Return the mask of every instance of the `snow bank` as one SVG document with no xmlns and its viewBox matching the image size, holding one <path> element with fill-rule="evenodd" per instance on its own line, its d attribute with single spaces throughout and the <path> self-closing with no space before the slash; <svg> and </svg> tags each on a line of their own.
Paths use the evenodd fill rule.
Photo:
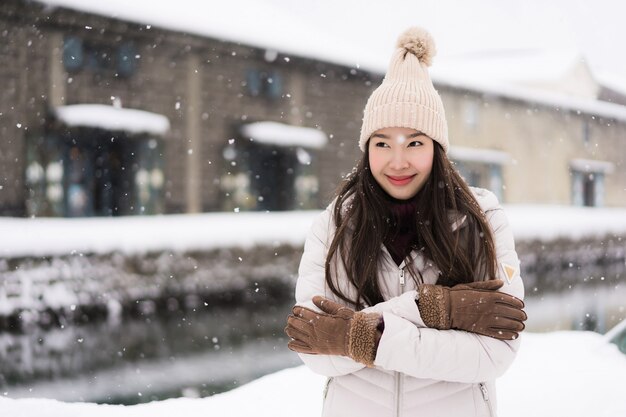
<svg viewBox="0 0 626 417">
<path fill-rule="evenodd" d="M 555 332 L 543 334 L 526 334 L 517 358 L 510 369 L 498 382 L 499 414 L 504 417 L 557 416 L 581 417 L 586 416 L 626 417 L 626 398 L 624 394 L 624 375 L 626 375 L 626 356 L 620 353 L 615 345 L 606 343 L 600 334 L 589 332 Z"/>
<path fill-rule="evenodd" d="M 185 215 L 133 216 L 110 218 L 0 218 L 0 230 L 12 239 L 0 239 L 0 257 L 59 255 L 74 253 L 108 253 L 114 251 L 133 253 L 167 250 L 182 251 L 237 247 L 249 248 L 255 245 L 277 245 L 281 244 L 302 245 L 312 222 L 320 211 L 293 211 L 289 212 L 270 212 L 212 213 Z M 605 209 L 562 206 L 550 206 L 512 205 L 505 208 L 516 240 L 542 239 L 548 240 L 560 237 L 576 239 L 588 236 L 604 236 L 608 234 L 623 236 L 626 232 L 626 208 Z"/>
<path fill-rule="evenodd" d="M 508 371 L 498 382 L 499 415 L 503 417 L 551 416 L 586 417 L 590 416 L 619 417 L 626 415 L 626 398 L 623 394 L 623 378 L 626 373 L 626 356 L 620 353 L 616 346 L 606 343 L 601 335 L 589 332 L 556 332 L 543 334 L 526 333 L 517 358 Z M 0 397 L 0 415 L 20 417 L 75 417 L 82 416 L 99 417 L 148 416 L 153 417 L 183 415 L 187 417 L 200 416 L 223 416 L 240 417 L 253 415 L 257 417 L 272 416 L 317 417 L 321 415 L 322 395 L 325 378 L 314 374 L 305 367 L 300 366 L 266 376 L 229 392 L 202 399 L 181 398 L 132 406 L 116 406 L 85 403 L 65 403 L 53 400 L 31 399 L 16 400 Z"/>
<path fill-rule="evenodd" d="M 626 229 L 626 208 L 602 208 L 559 206 L 529 205 L 507 205 L 505 209 L 516 241 L 537 239 L 542 240 L 550 240 L 560 238 L 578 239 L 584 237 L 600 237 L 610 234 L 625 237 Z"/>
<path fill-rule="evenodd" d="M 237 247 L 248 248 L 256 245 L 303 244 L 306 233 L 318 211 L 293 211 L 295 212 L 215 213 L 191 215 L 130 216 L 114 218 L 77 218 L 73 219 L 61 218 L 0 218 L 0 230 L 12 239 L 5 239 L 0 242 L 0 257 L 59 255 L 73 253 L 108 253 L 114 251 L 121 251 L 127 253 L 138 253 L 165 250 L 179 251 L 213 249 L 224 247 Z"/>
</svg>

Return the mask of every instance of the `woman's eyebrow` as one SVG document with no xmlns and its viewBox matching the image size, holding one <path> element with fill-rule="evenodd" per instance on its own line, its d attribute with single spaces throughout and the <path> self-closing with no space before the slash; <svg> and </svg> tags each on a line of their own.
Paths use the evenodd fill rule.
<svg viewBox="0 0 626 417">
<path fill-rule="evenodd" d="M 414 138 L 420 136 L 426 136 L 424 133 L 420 132 L 416 132 L 407 136 L 407 138 Z M 377 133 L 372 136 L 372 138 L 376 137 L 384 139 L 389 139 L 391 138 L 387 135 L 381 134 L 382 133 Z"/>
</svg>

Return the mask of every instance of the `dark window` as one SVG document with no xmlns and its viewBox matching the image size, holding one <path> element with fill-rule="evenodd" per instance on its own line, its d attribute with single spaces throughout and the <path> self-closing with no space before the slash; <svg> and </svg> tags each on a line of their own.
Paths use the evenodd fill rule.
<svg viewBox="0 0 626 417">
<path fill-rule="evenodd" d="M 85 69 L 99 75 L 103 75 L 129 77 L 133 75 L 136 69 L 137 63 L 137 52 L 132 42 L 124 42 L 117 45 L 111 45 L 99 44 L 85 41 L 77 37 L 69 36 L 64 39 L 63 56 L 63 61 L 65 69 L 70 73 L 75 73 L 81 70 Z"/>
<path fill-rule="evenodd" d="M 246 83 L 248 94 L 254 97 L 261 96 L 274 100 L 273 99 L 281 98 L 283 89 L 282 78 L 278 72 L 273 70 L 268 71 L 253 69 L 246 70 Z"/>
<path fill-rule="evenodd" d="M 66 70 L 71 73 L 78 71 L 81 69 L 84 63 L 84 59 L 83 44 L 81 39 L 76 37 L 66 37 L 64 41 L 63 52 L 63 63 Z"/>
<path fill-rule="evenodd" d="M 117 67 L 117 72 L 120 76 L 124 77 L 128 77 L 132 76 L 135 71 L 136 65 L 136 59 L 137 53 L 133 44 L 129 42 L 127 42 L 120 45 L 117 50 L 117 55 L 116 59 Z"/>
</svg>

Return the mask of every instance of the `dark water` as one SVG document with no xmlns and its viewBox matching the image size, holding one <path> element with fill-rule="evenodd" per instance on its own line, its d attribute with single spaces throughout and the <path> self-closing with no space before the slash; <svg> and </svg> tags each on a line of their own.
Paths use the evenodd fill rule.
<svg viewBox="0 0 626 417">
<path fill-rule="evenodd" d="M 174 311 L 167 314 L 122 319 L 79 326 L 69 326 L 45 331 L 39 328 L 30 329 L 23 334 L 0 334 L 0 392 L 12 398 L 31 397 L 43 397 L 69 401 L 85 401 L 116 404 L 131 404 L 181 396 L 202 397 L 229 390 L 266 374 L 301 363 L 296 355 L 286 348 L 287 339 L 282 330 L 293 302 L 269 302 L 246 306 L 212 308 L 208 306 L 200 306 L 189 311 Z"/>
</svg>

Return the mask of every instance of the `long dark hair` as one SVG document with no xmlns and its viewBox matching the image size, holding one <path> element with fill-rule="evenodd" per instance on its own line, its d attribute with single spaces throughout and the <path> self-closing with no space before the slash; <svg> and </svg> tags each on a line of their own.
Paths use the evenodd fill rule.
<svg viewBox="0 0 626 417">
<path fill-rule="evenodd" d="M 416 248 L 441 271 L 437 284 L 451 286 L 460 283 L 495 279 L 496 263 L 494 239 L 486 219 L 471 191 L 454 167 L 439 144 L 434 142 L 433 166 L 429 178 L 415 197 L 417 203 L 416 216 Z M 384 301 L 380 289 L 377 272 L 382 261 L 381 246 L 395 230 L 388 196 L 373 177 L 369 165 L 369 151 L 367 143 L 364 154 L 352 174 L 346 177 L 338 187 L 333 214 L 336 230 L 327 255 L 325 267 L 325 280 L 331 291 L 341 299 L 355 306 L 356 310 Z M 336 273 L 339 261 L 341 261 L 349 281 L 357 289 L 357 299 L 351 299 L 341 292 Z M 449 212 L 465 217 L 464 225 L 453 230 Z M 414 268 L 407 255 L 408 274 L 417 282 L 421 281 L 421 273 Z"/>
</svg>

